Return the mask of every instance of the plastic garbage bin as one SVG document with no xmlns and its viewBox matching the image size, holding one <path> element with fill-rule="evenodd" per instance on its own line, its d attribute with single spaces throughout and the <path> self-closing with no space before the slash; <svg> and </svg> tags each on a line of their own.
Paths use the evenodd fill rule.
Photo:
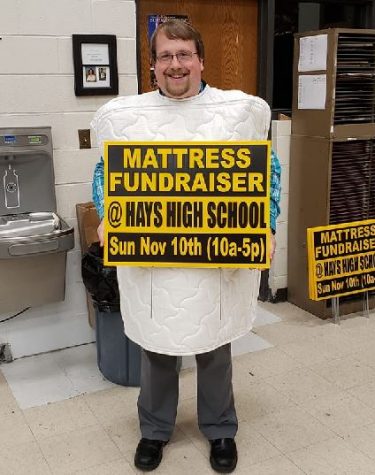
<svg viewBox="0 0 375 475">
<path fill-rule="evenodd" d="M 123 321 L 120 311 L 119 294 L 117 281 L 116 268 L 103 265 L 103 249 L 95 242 L 82 257 L 82 273 L 83 281 L 94 302 L 96 322 L 97 365 L 105 378 L 114 383 L 125 386 L 139 386 L 140 380 L 141 348 L 125 335 Z"/>
</svg>

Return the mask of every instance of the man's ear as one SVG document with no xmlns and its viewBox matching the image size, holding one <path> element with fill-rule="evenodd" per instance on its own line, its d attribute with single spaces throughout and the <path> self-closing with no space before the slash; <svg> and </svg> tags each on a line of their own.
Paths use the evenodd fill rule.
<svg viewBox="0 0 375 475">
<path fill-rule="evenodd" d="M 200 59 L 201 69 L 202 72 L 204 69 L 204 60 L 202 59 Z"/>
</svg>

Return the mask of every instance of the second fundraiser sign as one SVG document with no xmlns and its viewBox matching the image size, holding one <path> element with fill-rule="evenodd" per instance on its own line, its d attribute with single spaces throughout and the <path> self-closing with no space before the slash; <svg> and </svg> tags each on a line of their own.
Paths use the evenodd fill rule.
<svg viewBox="0 0 375 475">
<path fill-rule="evenodd" d="M 309 270 L 309 297 L 314 300 L 320 300 L 368 291 L 375 288 L 375 220 L 369 220 L 307 229 Z"/>
</svg>

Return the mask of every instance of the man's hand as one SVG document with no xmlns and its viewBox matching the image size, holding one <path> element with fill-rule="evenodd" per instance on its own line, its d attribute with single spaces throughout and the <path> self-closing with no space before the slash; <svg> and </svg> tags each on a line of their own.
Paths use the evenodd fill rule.
<svg viewBox="0 0 375 475">
<path fill-rule="evenodd" d="M 271 234 L 270 249 L 270 260 L 272 260 L 273 259 L 276 247 L 276 240 L 274 234 Z"/>
<path fill-rule="evenodd" d="M 104 221 L 103 218 L 99 225 L 97 229 L 98 239 L 99 237 L 100 246 L 103 247 L 104 245 Z"/>
</svg>

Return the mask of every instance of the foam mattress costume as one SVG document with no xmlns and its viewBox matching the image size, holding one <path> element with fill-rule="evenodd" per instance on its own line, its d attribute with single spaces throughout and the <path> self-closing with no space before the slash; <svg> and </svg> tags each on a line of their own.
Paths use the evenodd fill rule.
<svg viewBox="0 0 375 475">
<path fill-rule="evenodd" d="M 211 351 L 242 336 L 251 330 L 256 308 L 261 271 L 246 269 L 131 267 L 119 266 L 117 271 L 121 300 L 121 309 L 126 335 L 145 349 L 153 352 L 171 355 L 190 355 Z M 111 100 L 97 111 L 91 125 L 96 134 L 101 151 L 105 140 L 132 141 L 204 141 L 265 140 L 267 136 L 270 120 L 270 108 L 261 98 L 248 95 L 240 91 L 225 91 L 207 86 L 196 96 L 184 99 L 174 99 L 164 96 L 157 91 L 135 96 L 121 97 Z"/>
</svg>

